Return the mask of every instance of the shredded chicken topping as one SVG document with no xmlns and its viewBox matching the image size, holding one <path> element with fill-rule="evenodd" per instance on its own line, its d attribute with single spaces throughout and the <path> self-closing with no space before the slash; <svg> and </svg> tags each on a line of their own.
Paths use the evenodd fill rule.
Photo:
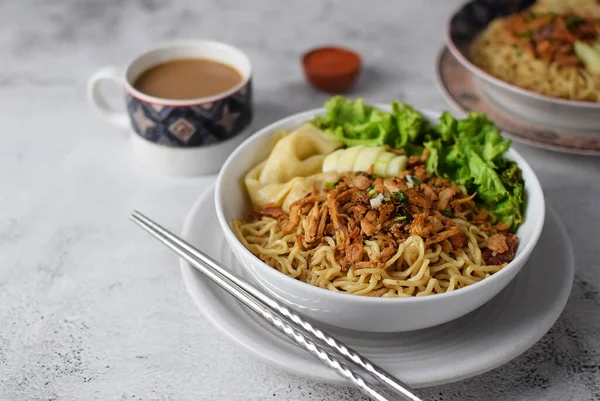
<svg viewBox="0 0 600 401">
<path fill-rule="evenodd" d="M 587 17 L 581 17 L 569 11 L 561 14 L 549 13 L 536 13 L 529 11 L 509 15 L 504 22 L 504 26 L 515 46 L 532 54 L 536 57 L 549 62 L 556 61 L 562 66 L 584 67 L 582 61 L 575 55 L 574 48 L 575 41 L 582 41 L 590 44 L 594 43 L 600 34 L 600 21 Z"/>
<path fill-rule="evenodd" d="M 386 263 L 396 252 L 399 245 L 411 235 L 421 236 L 427 245 L 440 244 L 444 252 L 450 255 L 460 254 L 469 241 L 455 218 L 467 220 L 489 236 L 483 254 L 484 261 L 489 265 L 500 265 L 513 260 L 518 242 L 517 237 L 508 232 L 508 226 L 502 222 L 495 224 L 488 210 L 478 208 L 474 201 L 475 194 L 467 194 L 463 188 L 450 183 L 447 179 L 432 177 L 426 172 L 422 159 L 410 159 L 409 169 L 396 177 L 388 178 L 374 177 L 371 171 L 345 174 L 337 183 L 329 183 L 331 188 L 319 193 L 313 188 L 312 192 L 291 205 L 289 215 L 279 207 L 270 205 L 263 208 L 260 214 L 277 219 L 281 229 L 288 233 L 294 232 L 305 216 L 304 235 L 297 235 L 296 243 L 304 249 L 314 248 L 326 236 L 335 238 L 337 256 L 344 260 L 344 267 L 369 267 L 369 260 L 363 248 L 363 240 L 368 239 L 378 239 L 382 245 L 379 263 Z"/>
</svg>

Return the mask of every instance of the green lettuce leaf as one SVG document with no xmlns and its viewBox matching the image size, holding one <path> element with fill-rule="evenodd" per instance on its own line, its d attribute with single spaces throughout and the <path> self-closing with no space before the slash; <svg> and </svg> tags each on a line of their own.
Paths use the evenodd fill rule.
<svg viewBox="0 0 600 401">
<path fill-rule="evenodd" d="M 327 111 L 326 115 L 316 118 L 313 122 L 316 126 L 323 130 L 334 138 L 344 143 L 349 146 L 356 146 L 360 145 L 369 146 L 382 146 L 389 143 L 394 143 L 390 137 L 394 135 L 395 128 L 393 119 L 390 114 L 370 106 L 366 106 L 363 100 L 359 99 L 353 102 L 341 96 L 335 96 L 328 100 L 325 104 Z"/>
<path fill-rule="evenodd" d="M 465 185 L 473 186 L 477 192 L 477 196 L 486 204 L 491 205 L 504 199 L 508 193 L 502 181 L 493 168 L 489 166 L 470 143 L 463 141 L 459 143 L 466 157 L 466 166 L 461 166 L 467 175 Z"/>
<path fill-rule="evenodd" d="M 494 214 L 501 217 L 501 220 L 513 228 L 519 227 L 523 220 L 523 215 L 522 206 L 524 203 L 525 190 L 524 192 L 524 182 L 521 171 L 516 162 L 502 159 L 498 161 L 500 165 L 499 172 L 501 179 L 510 195 L 501 203 L 490 209 Z"/>
<path fill-rule="evenodd" d="M 459 135 L 462 139 L 471 143 L 477 152 L 482 158 L 487 163 L 491 166 L 495 166 L 495 160 L 501 155 L 509 149 L 511 143 L 510 140 L 504 140 L 492 121 L 488 120 L 486 115 L 481 113 L 475 113 L 471 112 L 466 119 L 462 120 L 458 123 L 457 130 Z"/>
<path fill-rule="evenodd" d="M 439 165 L 440 161 L 443 157 L 443 152 L 442 143 L 440 139 L 435 139 L 437 140 L 432 140 L 425 143 L 424 147 L 429 150 L 429 155 L 426 162 L 426 167 L 427 171 L 431 172 L 437 176 L 441 176 L 439 169 Z"/>
<path fill-rule="evenodd" d="M 470 113 L 466 119 L 458 121 L 444 113 L 440 119 L 440 123 L 435 129 L 436 133 L 441 136 L 435 141 L 430 141 L 425 146 L 431 151 L 425 167 L 433 174 L 447 178 L 457 184 L 466 186 L 471 192 L 476 192 L 478 200 L 485 205 L 494 216 L 515 230 L 522 221 L 522 213 L 524 186 L 521 171 L 516 163 L 505 159 L 502 156 L 510 146 L 510 140 L 504 140 L 495 126 L 485 115 L 478 113 Z"/>
<path fill-rule="evenodd" d="M 435 127 L 435 132 L 440 136 L 442 141 L 447 142 L 451 141 L 455 137 L 457 133 L 457 129 L 458 123 L 454 116 L 450 112 L 444 111 L 440 117 L 440 124 Z"/>
<path fill-rule="evenodd" d="M 389 145 L 399 149 L 405 149 L 408 155 L 419 154 L 423 151 L 423 140 L 431 128 L 427 120 L 410 105 L 400 102 L 392 102 L 392 113 L 385 112 L 371 106 L 365 105 L 363 99 L 352 101 L 341 96 L 334 96 L 325 103 L 327 113 L 313 120 L 314 124 L 331 136 L 349 146 L 378 146 Z"/>
<path fill-rule="evenodd" d="M 393 116 L 396 126 L 396 131 L 395 148 L 402 149 L 408 144 L 418 144 L 422 142 L 420 140 L 427 131 L 429 125 L 428 123 L 419 112 L 415 111 L 413 107 L 407 104 L 397 101 L 391 103 Z"/>
</svg>

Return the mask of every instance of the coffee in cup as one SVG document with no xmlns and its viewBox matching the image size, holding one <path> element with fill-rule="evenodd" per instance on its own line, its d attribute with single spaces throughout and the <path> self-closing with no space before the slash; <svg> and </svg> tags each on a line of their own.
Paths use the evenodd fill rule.
<svg viewBox="0 0 600 401">
<path fill-rule="evenodd" d="M 170 173 L 180 175 L 199 175 L 216 172 L 227 156 L 245 137 L 244 133 L 252 119 L 251 67 L 248 58 L 239 50 L 227 44 L 205 40 L 198 40 L 162 46 L 136 57 L 123 72 L 114 67 L 103 68 L 91 77 L 88 86 L 88 96 L 93 106 L 111 122 L 119 127 L 133 129 L 132 141 L 135 155 L 143 164 Z M 99 91 L 99 83 L 104 80 L 114 81 L 124 87 L 127 106 L 127 113 L 112 109 Z"/>
</svg>

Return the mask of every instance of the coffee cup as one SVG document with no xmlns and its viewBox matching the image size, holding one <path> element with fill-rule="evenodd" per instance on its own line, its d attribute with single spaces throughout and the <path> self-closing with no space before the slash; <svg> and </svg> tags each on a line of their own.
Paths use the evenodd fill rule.
<svg viewBox="0 0 600 401">
<path fill-rule="evenodd" d="M 112 66 L 99 69 L 88 81 L 87 93 L 89 102 L 107 121 L 118 127 L 129 131 L 135 158 L 148 168 L 175 175 L 203 175 L 217 172 L 226 158 L 245 138 L 253 113 L 250 60 L 242 51 L 228 44 L 207 40 L 196 40 L 169 44 L 155 48 L 136 57 L 123 70 Z M 198 70 L 197 74 L 182 74 L 171 70 L 172 77 L 182 77 L 183 82 L 175 82 L 185 94 L 185 98 L 177 99 L 177 86 L 170 85 L 168 72 L 151 71 L 158 68 L 169 69 L 169 64 L 178 63 L 179 68 L 187 68 L 181 63 L 201 63 L 193 65 L 201 66 L 205 63 L 221 64 L 221 68 L 231 68 L 239 74 L 239 80 L 234 76 L 220 90 L 212 77 L 202 77 L 203 70 Z M 102 81 L 111 81 L 123 88 L 126 101 L 126 110 L 119 110 L 111 107 L 99 88 Z M 143 78 L 156 93 L 145 93 L 136 81 Z M 195 98 L 193 90 L 197 90 L 201 96 Z M 210 80 L 195 82 L 197 77 Z M 169 95 L 161 98 L 161 90 Z M 152 83 L 154 75 L 158 81 Z"/>
</svg>

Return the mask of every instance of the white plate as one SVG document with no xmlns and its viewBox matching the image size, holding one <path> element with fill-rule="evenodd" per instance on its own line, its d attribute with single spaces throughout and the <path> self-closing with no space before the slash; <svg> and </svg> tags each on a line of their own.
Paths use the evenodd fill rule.
<svg viewBox="0 0 600 401">
<path fill-rule="evenodd" d="M 432 328 L 411 332 L 373 334 L 328 327 L 329 331 L 347 344 L 413 387 L 425 387 L 457 381 L 486 372 L 518 356 L 539 340 L 553 325 L 563 310 L 570 292 L 574 274 L 574 265 L 571 244 L 565 230 L 555 212 L 549 209 L 542 235 L 526 266 L 506 289 L 484 306 L 457 320 Z M 186 287 L 204 316 L 233 340 L 257 356 L 289 372 L 323 382 L 346 383 L 343 379 L 308 353 L 292 344 L 288 339 L 282 336 L 188 264 L 182 261 L 181 268 Z M 214 186 L 200 197 L 186 219 L 182 236 L 195 246 L 207 253 L 247 281 L 255 282 L 237 261 L 227 246 L 215 215 Z"/>
</svg>

